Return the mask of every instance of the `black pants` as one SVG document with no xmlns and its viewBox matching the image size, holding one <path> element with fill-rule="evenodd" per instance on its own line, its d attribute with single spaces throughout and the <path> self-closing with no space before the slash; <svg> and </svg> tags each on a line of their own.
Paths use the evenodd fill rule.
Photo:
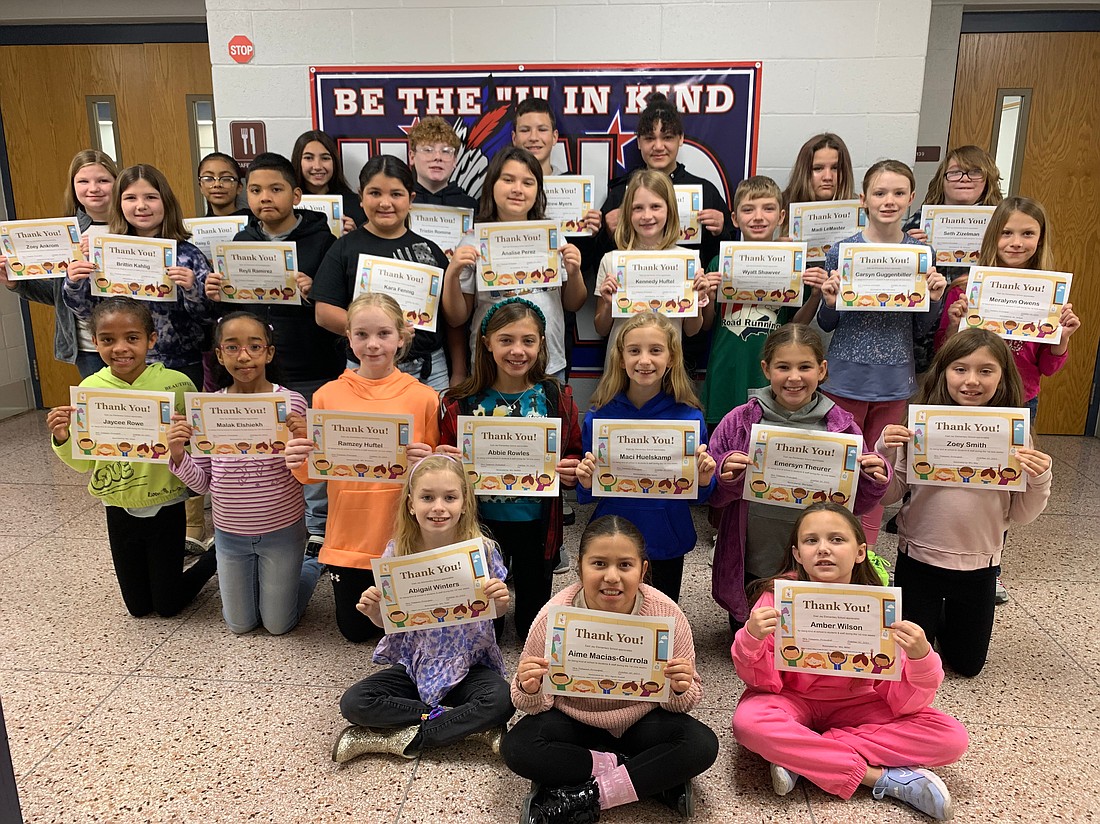
<svg viewBox="0 0 1100 824">
<path fill-rule="evenodd" d="M 618 739 L 605 729 L 586 725 L 555 709 L 523 717 L 504 737 L 500 752 L 508 767 L 524 778 L 550 786 L 582 784 L 591 778 L 592 768 L 591 750 L 619 753 L 627 758 L 626 767 L 637 795 L 643 797 L 680 785 L 708 769 L 718 757 L 718 739 L 710 728 L 687 714 L 670 712 L 658 706 L 636 722 Z"/>
<path fill-rule="evenodd" d="M 652 585 L 671 599 L 677 603 L 680 595 L 684 562 L 684 555 L 678 558 L 663 560 L 656 560 L 652 559 L 649 561 Z"/>
<path fill-rule="evenodd" d="M 944 663 L 960 675 L 972 677 L 980 673 L 986 661 L 994 620 L 996 567 L 967 571 L 943 569 L 913 559 L 899 551 L 895 572 L 895 584 L 902 589 L 903 618 L 922 626 L 931 644 L 939 643 L 939 650 Z"/>
<path fill-rule="evenodd" d="M 381 637 L 384 629 L 374 624 L 368 617 L 357 610 L 356 606 L 363 592 L 375 584 L 372 570 L 328 565 L 332 583 L 336 612 L 337 626 L 344 637 L 355 644 Z"/>
<path fill-rule="evenodd" d="M 340 700 L 341 714 L 352 724 L 380 729 L 393 729 L 421 724 L 420 734 L 412 743 L 413 749 L 440 747 L 460 740 L 474 733 L 504 725 L 515 711 L 511 701 L 509 684 L 498 673 L 482 665 L 473 666 L 464 679 L 454 686 L 444 697 L 440 704 L 451 708 L 441 716 L 421 722 L 422 715 L 430 712 L 433 708 L 421 700 L 415 683 L 403 666 L 398 665 L 375 673 L 349 688 Z"/>
<path fill-rule="evenodd" d="M 114 568 L 126 609 L 136 618 L 155 612 L 164 617 L 176 615 L 191 602 L 216 570 L 216 557 L 213 551 L 205 553 L 187 569 L 183 569 L 186 526 L 185 505 L 183 501 L 163 507 L 155 516 L 139 518 L 129 514 L 124 508 L 109 505 L 105 508 L 110 547 Z"/>
<path fill-rule="evenodd" d="M 514 617 L 517 634 L 521 644 L 526 638 L 532 623 L 544 604 L 551 598 L 554 562 L 545 559 L 546 531 L 541 521 L 496 521 L 483 519 L 482 524 L 499 545 L 505 564 L 511 573 L 515 593 L 514 606 Z"/>
</svg>

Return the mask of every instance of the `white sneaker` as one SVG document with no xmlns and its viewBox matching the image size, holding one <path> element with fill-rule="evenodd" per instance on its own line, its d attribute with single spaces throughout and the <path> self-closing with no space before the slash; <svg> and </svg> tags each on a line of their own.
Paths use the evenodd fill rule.
<svg viewBox="0 0 1100 824">
<path fill-rule="evenodd" d="M 800 777 L 800 776 L 777 764 L 771 762 L 770 767 L 770 771 L 773 789 L 777 795 L 784 796 L 793 791 Z"/>
<path fill-rule="evenodd" d="M 707 564 L 712 567 L 715 554 L 716 550 L 717 538 L 717 532 L 712 539 L 711 545 L 708 552 L 708 559 Z"/>
<path fill-rule="evenodd" d="M 996 605 L 1001 605 L 1006 603 L 1010 600 L 1009 595 L 999 576 L 996 578 L 995 593 L 995 597 L 994 601 Z"/>
<path fill-rule="evenodd" d="M 896 767 L 884 769 L 883 773 L 872 789 L 872 796 L 879 801 L 886 796 L 895 798 L 937 820 L 949 820 L 953 818 L 952 799 L 944 782 L 934 773 L 927 769 L 913 769 Z"/>
</svg>

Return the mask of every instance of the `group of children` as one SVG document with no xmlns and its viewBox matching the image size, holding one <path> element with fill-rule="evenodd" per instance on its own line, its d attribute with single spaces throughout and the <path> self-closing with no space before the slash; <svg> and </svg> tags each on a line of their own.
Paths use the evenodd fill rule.
<svg viewBox="0 0 1100 824">
<path fill-rule="evenodd" d="M 599 810 L 651 796 L 689 816 L 694 806 L 690 780 L 715 762 L 715 733 L 688 714 L 703 697 L 689 624 L 678 606 L 685 555 L 698 543 L 689 502 L 601 497 L 577 550 L 579 580 L 551 598 L 553 570 L 563 541 L 562 497 L 474 496 L 458 450 L 458 415 L 559 418 L 561 427 L 559 478 L 584 503 L 592 500 L 594 422 L 600 418 L 697 421 L 698 503 L 709 503 L 717 530 L 711 592 L 734 628 L 733 661 L 746 687 L 733 721 L 736 740 L 769 760 L 776 792 L 787 794 L 800 776 L 846 799 L 860 784 L 940 818 L 951 818 L 951 794 L 929 767 L 953 762 L 966 750 L 966 733 L 958 722 L 930 707 L 946 663 L 962 676 L 980 673 L 988 654 L 1000 557 L 1009 523 L 1034 520 L 1049 498 L 1051 458 L 1029 445 L 1018 451 L 1029 484 L 1020 492 L 906 485 L 907 403 L 1036 407 L 1040 377 L 1060 369 L 1079 319 L 1066 304 L 1060 345 L 1012 345 L 982 329 L 955 332 L 965 307 L 965 272 L 929 272 L 930 309 L 924 313 L 837 313 L 837 252 L 804 274 L 808 297 L 799 311 L 718 302 L 717 243 L 737 230 L 750 243 L 785 236 L 789 203 L 851 197 L 854 183 L 849 153 L 836 135 L 818 135 L 803 146 L 786 192 L 760 175 L 740 183 L 730 211 L 706 189 L 701 215 L 707 264 L 696 280 L 702 314 L 681 324 L 650 311 L 612 324 L 610 248 L 660 250 L 677 246 L 679 221 L 673 184 L 691 177 L 675 159 L 684 136 L 676 109 L 658 96 L 637 127 L 646 168 L 613 185 L 604 211 L 586 217 L 600 233 L 596 244 L 562 246 L 562 288 L 492 295 L 475 289 L 476 246 L 466 239 L 451 256 L 407 227 L 413 198 L 468 205 L 449 180 L 459 139 L 428 118 L 410 133 L 410 165 L 389 155 L 372 158 L 360 173 L 358 201 L 340 175 L 335 144 L 321 132 L 306 132 L 291 159 L 261 154 L 243 179 L 230 158 L 211 155 L 198 169 L 213 214 L 232 213 L 242 184 L 251 214 L 240 239 L 297 242 L 302 305 L 238 312 L 221 304 L 220 277 L 187 238 L 178 201 L 157 169 L 140 165 L 118 172 L 107 157 L 85 152 L 74 158 L 69 203 L 85 226 L 105 222 L 114 233 L 178 240 L 175 304 L 90 296 L 91 261 L 73 261 L 64 280 L 9 282 L 0 257 L 0 279 L 26 297 L 58 307 L 56 354 L 79 365 L 86 386 L 172 391 L 177 397 L 168 465 L 73 459 L 69 442 L 72 406 L 55 407 L 46 416 L 55 452 L 74 469 L 94 472 L 89 490 L 104 502 L 113 560 L 126 607 L 134 615 L 178 613 L 217 570 L 225 620 L 233 632 L 287 632 L 298 622 L 326 565 L 331 576 L 339 630 L 353 643 L 382 636 L 381 599 L 369 562 L 484 536 L 492 575 L 485 591 L 502 614 L 511 606 L 523 650 L 511 682 L 490 621 L 381 637 L 373 658 L 388 666 L 347 690 L 340 709 L 350 723 L 332 750 L 339 763 L 367 752 L 418 753 L 477 733 L 534 787 L 523 803 L 524 821 L 596 821 Z M 902 680 L 888 683 L 777 672 L 772 663 L 778 615 L 770 591 L 775 578 L 882 585 L 871 561 L 884 504 L 901 501 L 896 583 L 903 591 L 904 619 L 893 624 Z M 553 604 L 675 619 L 675 646 L 666 671 L 673 693 L 665 704 L 544 694 L 546 615 Z M 799 510 L 767 506 L 742 496 L 751 428 L 756 423 L 857 434 L 865 439 L 854 513 L 827 502 Z M 410 471 L 403 485 L 328 480 L 324 494 L 308 475 L 307 408 L 411 414 Z M 1048 270 L 1052 264 L 1045 211 L 1027 198 L 1000 199 L 995 165 L 979 148 L 949 151 L 928 192 L 928 203 L 996 205 L 981 251 L 981 264 Z M 230 393 L 286 392 L 292 436 L 283 455 L 237 460 L 190 455 L 181 394 L 204 386 Z M 527 101 L 516 120 L 515 144 L 492 157 L 474 222 L 534 220 L 545 216 L 544 180 L 556 135 L 548 107 Z M 447 332 L 413 332 L 392 296 L 354 290 L 360 253 L 424 263 L 443 269 L 442 303 Z M 595 325 L 609 340 L 606 369 L 582 419 L 567 382 L 567 317 L 589 297 L 581 269 L 607 243 L 597 268 Z M 902 224 L 915 196 L 913 172 L 899 161 L 880 161 L 862 179 L 867 226 L 845 242 L 920 243 L 927 239 Z M 216 547 L 184 569 L 183 542 L 188 493 L 211 495 Z M 347 232 L 335 239 L 320 214 L 295 207 L 302 192 L 342 194 Z M 699 398 L 685 362 L 684 342 L 710 330 L 710 367 Z M 935 357 L 926 364 L 920 345 L 939 329 Z M 506 733 L 503 727 L 517 707 L 526 715 Z M 833 335 L 827 347 L 810 322 Z"/>
</svg>

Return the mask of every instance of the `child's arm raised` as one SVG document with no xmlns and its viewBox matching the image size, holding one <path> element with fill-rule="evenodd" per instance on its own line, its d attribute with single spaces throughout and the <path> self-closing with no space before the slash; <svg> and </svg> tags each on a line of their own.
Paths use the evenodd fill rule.
<svg viewBox="0 0 1100 824">
<path fill-rule="evenodd" d="M 703 313 L 709 305 L 708 287 L 709 283 L 706 273 L 698 272 L 694 278 L 693 289 L 697 294 L 698 311 L 696 317 L 683 319 L 683 334 L 688 337 L 693 337 L 703 328 L 704 320 Z"/>
<path fill-rule="evenodd" d="M 809 324 L 817 314 L 822 301 L 822 288 L 828 277 L 826 270 L 820 267 L 812 267 L 803 272 L 803 285 L 811 287 L 811 294 L 804 302 L 803 306 L 798 309 L 792 320 L 796 323 Z"/>
<path fill-rule="evenodd" d="M 561 247 L 560 254 L 563 265 L 568 277 L 561 291 L 561 297 L 563 308 L 568 311 L 577 312 L 582 308 L 587 298 L 587 289 L 581 270 L 581 253 L 577 246 L 570 242 Z"/>
<path fill-rule="evenodd" d="M 774 663 L 774 634 L 778 626 L 780 613 L 774 606 L 771 595 L 766 593 L 751 611 L 747 622 L 736 634 L 730 651 L 738 675 L 746 685 L 757 690 L 779 694 L 783 688 L 782 681 Z"/>
<path fill-rule="evenodd" d="M 888 705 L 895 715 L 908 715 L 931 705 L 944 676 L 941 659 L 932 649 L 923 630 L 919 625 L 909 621 L 898 621 L 889 626 L 895 641 L 900 650 L 897 654 L 899 658 L 904 655 L 905 659 L 901 664 L 901 679 L 897 681 L 875 681 L 874 690 Z"/>
<path fill-rule="evenodd" d="M 1074 311 L 1071 303 L 1067 303 L 1063 307 L 1060 317 L 1062 332 L 1059 344 L 1047 347 L 1041 347 L 1039 363 L 1040 372 L 1045 376 L 1050 376 L 1060 369 L 1064 363 L 1064 357 L 1068 352 L 1069 339 L 1080 326 L 1081 321 Z M 1044 360 L 1043 353 L 1047 353 L 1050 357 Z M 1052 371 L 1048 371 L 1043 367 L 1052 368 Z"/>
<path fill-rule="evenodd" d="M 874 450 L 882 455 L 888 463 L 892 464 L 892 475 L 887 488 L 880 501 L 884 506 L 900 501 L 908 490 L 908 483 L 906 479 L 906 468 L 907 448 L 915 434 L 906 427 L 898 424 L 892 424 L 885 427 Z M 857 501 L 859 496 L 857 491 Z"/>
<path fill-rule="evenodd" d="M 72 449 L 69 443 L 71 418 L 76 409 L 72 406 L 61 406 L 51 409 L 47 414 L 47 426 L 51 432 L 51 446 L 56 455 L 67 465 L 79 472 L 85 472 L 95 467 L 95 460 L 76 459 L 72 455 Z"/>
<path fill-rule="evenodd" d="M 1034 520 L 1045 510 L 1050 496 L 1052 476 L 1052 460 L 1050 456 L 1032 448 L 1019 447 L 1016 455 L 1028 477 L 1026 489 L 1011 494 L 1008 518 L 1015 523 L 1026 524 Z"/>
<path fill-rule="evenodd" d="M 556 468 L 562 485 L 568 488 L 576 487 L 576 469 L 582 455 L 582 445 L 581 428 L 578 423 L 578 411 L 569 386 L 564 385 L 559 398 L 559 415 L 562 427 L 562 457 Z"/>
<path fill-rule="evenodd" d="M 212 462 L 209 457 L 200 456 L 196 458 L 190 455 L 185 448 L 189 441 L 193 431 L 185 415 L 174 413 L 171 417 L 172 423 L 168 430 L 169 452 L 169 470 L 190 489 L 199 494 L 204 494 L 209 491 L 211 479 L 210 467 Z"/>
<path fill-rule="evenodd" d="M 476 293 L 467 294 L 461 290 L 463 275 L 476 269 L 478 258 L 478 250 L 474 245 L 466 244 L 458 246 L 453 255 L 444 276 L 442 296 L 443 312 L 446 322 L 453 327 L 462 327 L 472 314 L 476 299 Z"/>
</svg>

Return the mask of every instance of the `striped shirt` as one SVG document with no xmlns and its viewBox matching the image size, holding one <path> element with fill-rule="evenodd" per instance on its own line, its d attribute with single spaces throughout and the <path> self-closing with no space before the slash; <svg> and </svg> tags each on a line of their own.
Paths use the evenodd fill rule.
<svg viewBox="0 0 1100 824">
<path fill-rule="evenodd" d="M 213 522 L 217 529 L 236 535 L 261 535 L 281 529 L 295 523 L 304 516 L 305 508 L 302 486 L 286 467 L 284 457 L 280 455 L 262 458 L 234 459 L 200 456 L 185 453 L 180 465 L 169 462 L 170 470 L 193 491 L 200 494 L 211 493 Z M 273 390 L 287 393 L 289 397 L 289 411 L 304 417 L 307 405 L 301 394 L 274 384 Z"/>
</svg>

